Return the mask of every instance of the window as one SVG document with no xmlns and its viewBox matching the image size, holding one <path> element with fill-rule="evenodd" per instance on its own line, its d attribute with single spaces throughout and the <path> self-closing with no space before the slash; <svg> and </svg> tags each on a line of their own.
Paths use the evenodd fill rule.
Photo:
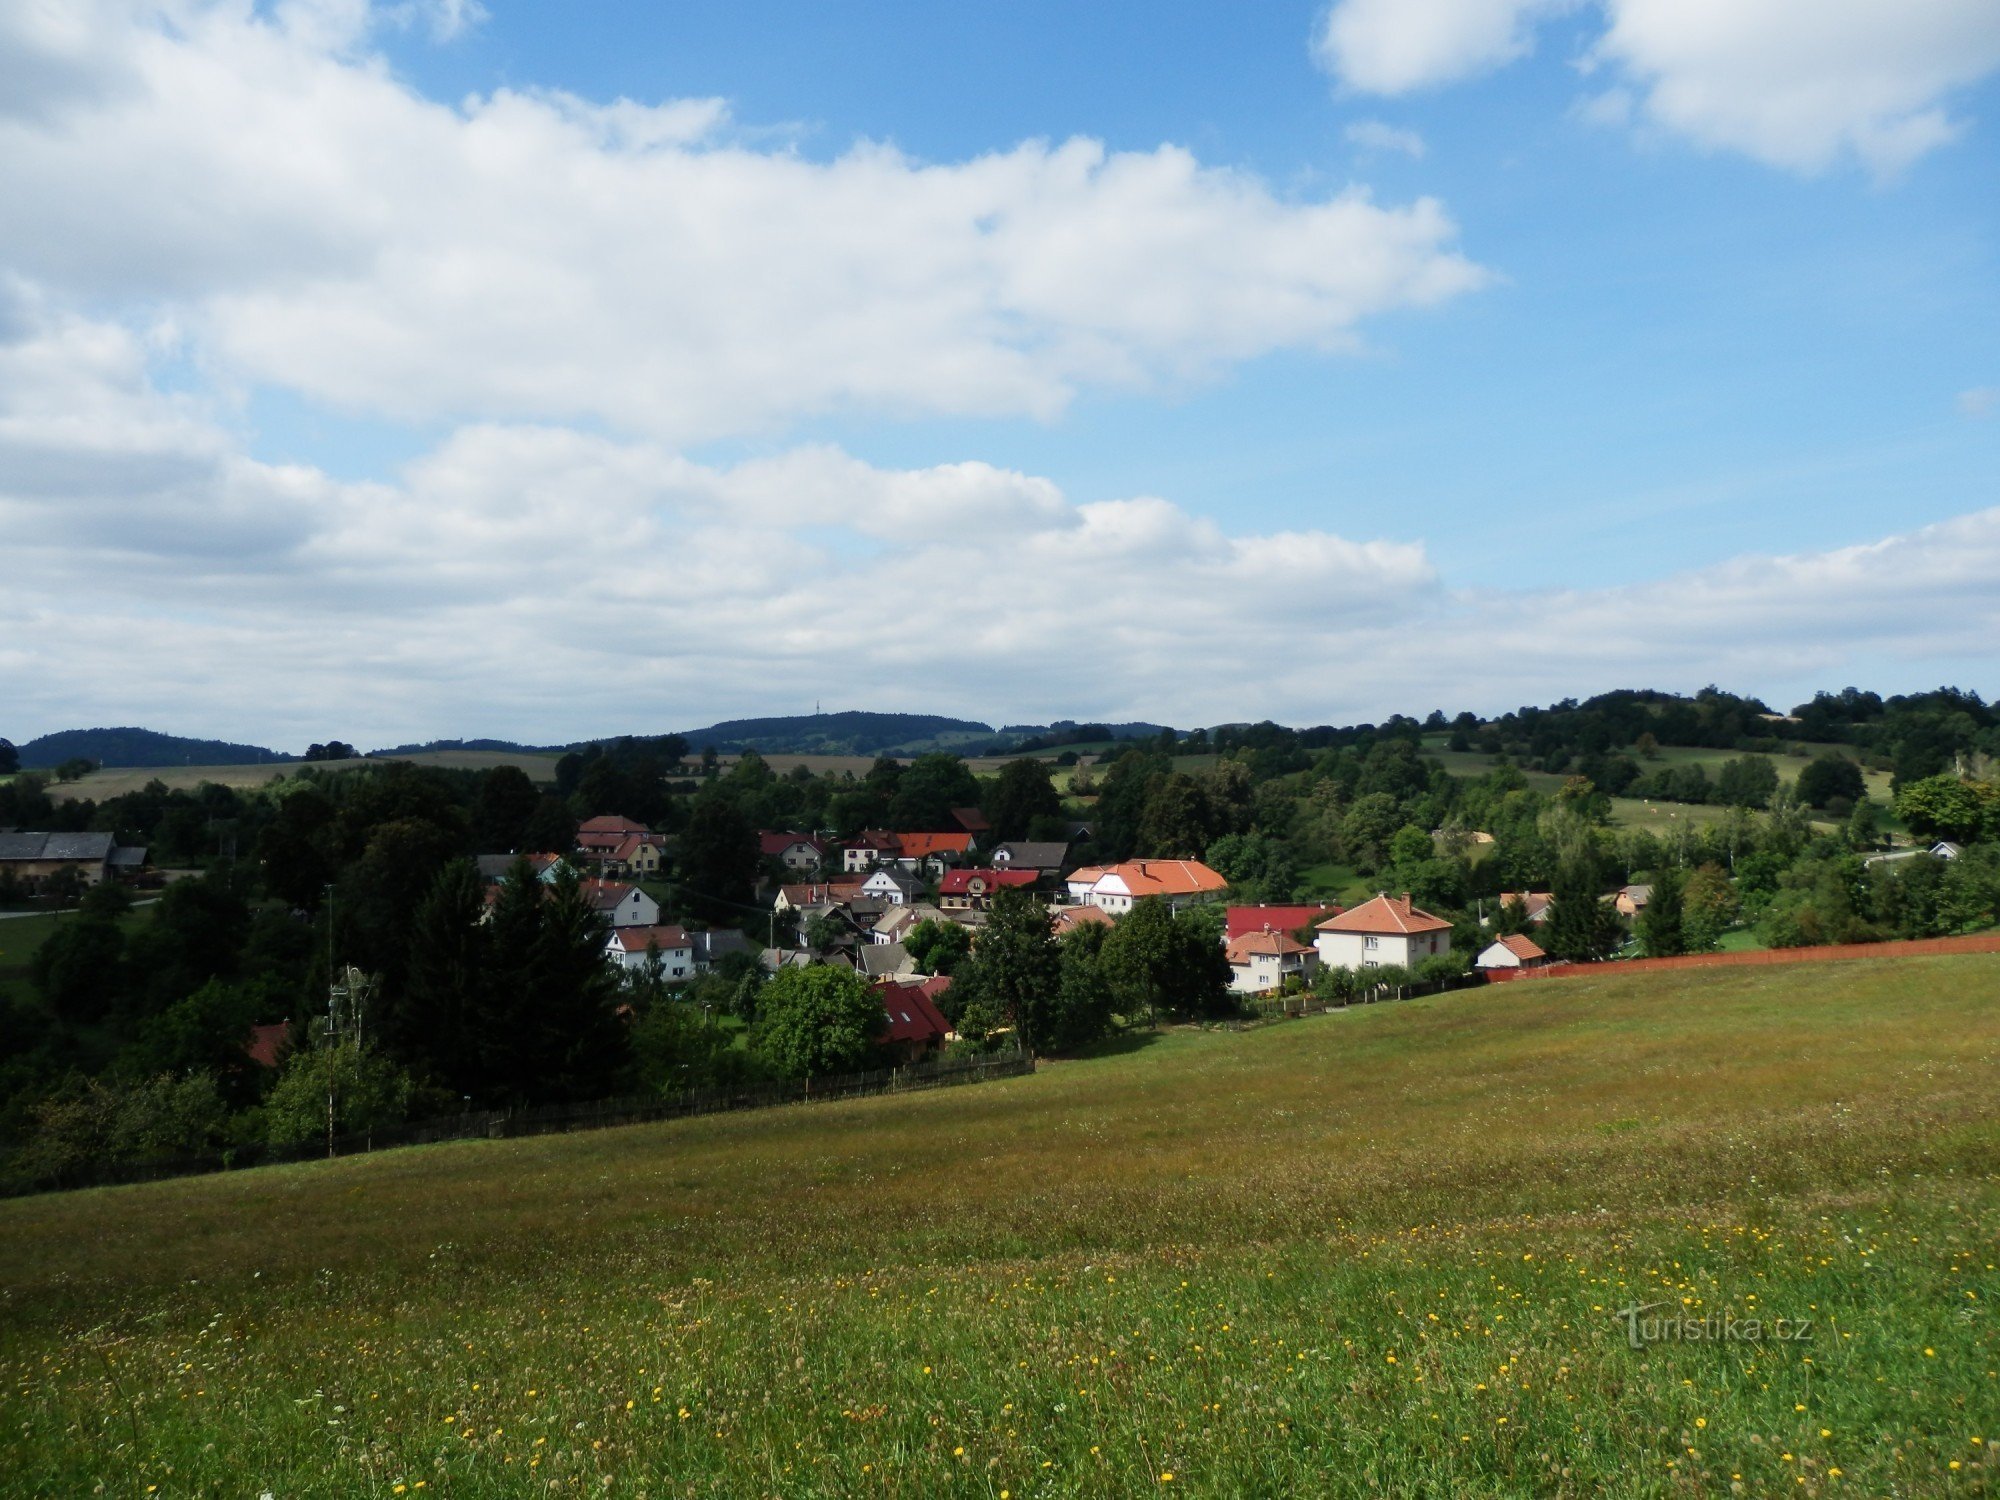
<svg viewBox="0 0 2000 1500">
<path fill-rule="evenodd" d="M 1364 947 L 1369 950 L 1378 949 L 1380 941 L 1378 937 L 1373 935 L 1365 936 L 1364 943 Z"/>
</svg>

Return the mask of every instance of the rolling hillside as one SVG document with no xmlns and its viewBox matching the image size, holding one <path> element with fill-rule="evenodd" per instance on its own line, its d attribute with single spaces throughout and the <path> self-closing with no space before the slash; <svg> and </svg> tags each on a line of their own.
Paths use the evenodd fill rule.
<svg viewBox="0 0 2000 1500">
<path fill-rule="evenodd" d="M 239 1494 L 497 1495 L 1561 1495 L 1989 1493 L 2000 1462 L 1993 1245 L 2000 1237 L 2000 959 L 1966 956 L 1662 977 L 1619 974 L 1375 1007 L 1250 1031 L 1145 1035 L 1028 1078 L 967 1089 L 517 1142 L 484 1142 L 0 1205 L 0 1409 L 18 1493 Z M 1635 1350 L 1615 1311 L 1647 1304 L 1733 1321 L 1730 1341 L 1659 1337 Z"/>
<path fill-rule="evenodd" d="M 37 737 L 17 747 L 23 769 L 49 769 L 75 758 L 85 758 L 107 767 L 235 766 L 287 761 L 293 758 L 263 747 L 170 735 L 135 727 L 66 730 Z"/>
</svg>

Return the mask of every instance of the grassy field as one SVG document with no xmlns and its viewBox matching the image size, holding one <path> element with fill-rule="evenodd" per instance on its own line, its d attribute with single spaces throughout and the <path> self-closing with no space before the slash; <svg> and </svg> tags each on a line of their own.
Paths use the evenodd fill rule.
<svg viewBox="0 0 2000 1500">
<path fill-rule="evenodd" d="M 471 1143 L 224 1177 L 0 1203 L 0 1407 L 9 1494 L 177 1496 L 843 1496 L 1993 1494 L 2000 1465 L 2000 1255 L 2000 959 L 1964 957 L 1574 980 L 1406 1002 L 1239 1033 L 1182 1031 L 977 1088 L 519 1142 Z M 1736 1319 L 1737 1340 L 1629 1343 L 1614 1310 L 1635 1305 Z M 1810 1320 L 1810 1338 L 1778 1340 L 1775 1319 Z"/>
</svg>

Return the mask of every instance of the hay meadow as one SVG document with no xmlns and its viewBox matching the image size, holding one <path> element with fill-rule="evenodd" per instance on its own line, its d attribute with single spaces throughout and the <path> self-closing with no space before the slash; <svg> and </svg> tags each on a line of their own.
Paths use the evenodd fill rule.
<svg viewBox="0 0 2000 1500">
<path fill-rule="evenodd" d="M 7 1495 L 168 1497 L 895 1496 L 1989 1495 L 2000 1491 L 2000 959 L 1970 956 L 1515 984 L 1237 1031 L 1145 1033 L 1023 1078 L 970 1088 L 525 1141 L 467 1143 L 217 1177 L 0 1202 L 0 1487 Z M 1654 1335 L 1638 1349 L 1619 1309 L 1649 1305 Z"/>
</svg>

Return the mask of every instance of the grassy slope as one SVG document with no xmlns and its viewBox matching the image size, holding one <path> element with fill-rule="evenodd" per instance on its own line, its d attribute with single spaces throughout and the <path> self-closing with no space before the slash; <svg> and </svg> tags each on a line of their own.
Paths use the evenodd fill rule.
<svg viewBox="0 0 2000 1500">
<path fill-rule="evenodd" d="M 0 1204 L 0 1407 L 18 1493 L 142 1492 L 414 1495 L 641 1494 L 1674 1494 L 1746 1484 L 1750 1493 L 1990 1493 L 2000 1446 L 1994 1243 L 2000 1236 L 1999 959 L 1970 957 L 1576 980 L 1409 1002 L 1239 1034 L 1187 1033 L 977 1089 L 525 1142 L 459 1145 L 223 1178 Z M 1624 1346 L 1607 1310 L 1635 1298 L 1817 1319 L 1813 1344 Z"/>
</svg>

